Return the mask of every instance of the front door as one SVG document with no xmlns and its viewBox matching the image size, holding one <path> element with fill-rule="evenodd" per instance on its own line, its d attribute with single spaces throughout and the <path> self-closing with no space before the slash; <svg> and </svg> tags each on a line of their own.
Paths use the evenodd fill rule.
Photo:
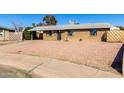
<svg viewBox="0 0 124 93">
<path fill-rule="evenodd" d="M 57 40 L 61 40 L 61 31 L 57 31 Z"/>
<path fill-rule="evenodd" d="M 43 40 L 43 33 L 39 33 L 39 39 L 42 40 Z"/>
</svg>

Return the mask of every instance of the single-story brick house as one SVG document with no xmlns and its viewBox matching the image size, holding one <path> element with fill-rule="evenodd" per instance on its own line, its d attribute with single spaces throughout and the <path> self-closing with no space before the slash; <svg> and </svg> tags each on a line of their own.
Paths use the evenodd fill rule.
<svg viewBox="0 0 124 93">
<path fill-rule="evenodd" d="M 73 41 L 86 40 L 90 40 L 101 41 L 101 39 L 104 33 L 111 30 L 112 26 L 113 28 L 114 26 L 108 23 L 95 23 L 91 24 L 77 24 L 63 25 L 47 26 L 34 27 L 34 28 L 29 31 L 33 31 L 32 37 L 33 39 L 38 38 L 42 40 L 73 40 L 71 41 L 75 40 Z"/>
<path fill-rule="evenodd" d="M 21 40 L 22 36 L 22 32 L 20 32 L 16 33 L 14 29 L 0 26 L 0 40 Z"/>
</svg>

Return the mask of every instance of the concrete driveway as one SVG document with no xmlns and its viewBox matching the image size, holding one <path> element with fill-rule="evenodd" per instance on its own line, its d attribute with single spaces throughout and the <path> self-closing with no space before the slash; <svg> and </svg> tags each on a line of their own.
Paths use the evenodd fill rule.
<svg viewBox="0 0 124 93">
<path fill-rule="evenodd" d="M 1 55 L 0 53 L 0 65 L 6 67 L 10 67 L 15 69 L 15 72 L 17 76 L 15 77 L 25 77 L 23 74 L 19 74 L 21 73 L 17 71 L 20 71 L 28 75 L 30 75 L 30 77 L 41 78 L 41 77 L 44 78 L 42 77 L 53 78 L 57 77 L 72 78 L 77 77 L 79 78 L 84 77 L 82 78 L 86 77 L 91 78 L 91 77 L 93 78 L 98 77 L 96 78 L 100 77 L 104 78 L 104 77 L 106 78 L 119 77 L 119 78 L 123 76 L 112 73 L 100 70 L 86 66 L 72 63 L 66 62 L 68 61 L 63 61 L 55 59 L 47 58 L 32 56 L 25 55 L 19 54 L 3 54 Z"/>
</svg>

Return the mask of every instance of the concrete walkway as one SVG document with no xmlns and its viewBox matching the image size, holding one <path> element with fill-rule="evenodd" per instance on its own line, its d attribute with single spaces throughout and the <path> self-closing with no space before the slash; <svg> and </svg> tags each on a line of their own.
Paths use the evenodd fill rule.
<svg viewBox="0 0 124 93">
<path fill-rule="evenodd" d="M 24 55 L 20 54 L 0 54 L 0 65 L 2 65 L 12 67 L 20 70 L 31 75 L 31 77 L 48 77 L 46 78 L 55 77 L 53 78 L 58 77 L 71 77 L 69 78 L 77 77 L 81 78 L 82 77 L 91 77 L 89 78 L 94 77 L 94 78 L 97 77 L 103 77 L 101 78 L 106 77 L 104 78 L 110 77 L 108 78 L 113 77 L 123 77 L 120 75 L 116 74 L 100 70 L 86 66 L 82 65 L 80 65 L 68 62 L 55 59 L 48 58 L 44 58 L 35 56 Z"/>
</svg>

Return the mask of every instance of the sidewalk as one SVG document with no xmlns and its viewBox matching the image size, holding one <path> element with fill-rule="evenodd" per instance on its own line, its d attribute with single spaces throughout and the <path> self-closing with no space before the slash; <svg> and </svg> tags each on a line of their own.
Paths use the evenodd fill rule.
<svg viewBox="0 0 124 93">
<path fill-rule="evenodd" d="M 9 66 L 23 71 L 29 74 L 33 77 L 45 77 L 49 78 L 54 77 L 65 77 L 70 78 L 77 77 L 79 78 L 84 77 L 93 78 L 91 77 L 95 78 L 96 77 L 107 78 L 114 77 L 112 78 L 121 77 L 123 76 L 112 73 L 100 70 L 86 66 L 82 65 L 80 65 L 68 62 L 54 59 L 48 58 L 44 58 L 35 56 L 31 56 L 19 54 L 0 54 L 0 65 Z"/>
</svg>

